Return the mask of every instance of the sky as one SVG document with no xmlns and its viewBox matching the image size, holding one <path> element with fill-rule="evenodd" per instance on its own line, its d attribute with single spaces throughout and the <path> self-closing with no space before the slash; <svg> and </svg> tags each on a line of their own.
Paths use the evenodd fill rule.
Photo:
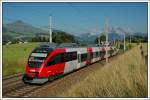
<svg viewBox="0 0 150 100">
<path fill-rule="evenodd" d="M 73 34 L 78 35 L 84 33 L 98 34 L 99 33 L 103 31 L 106 17 L 108 19 L 108 23 L 109 27 L 121 27 L 126 29 L 128 28 L 132 32 L 142 32 L 147 33 L 148 13 L 148 8 L 147 3 L 118 3 L 89 3 L 72 3 L 74 2 L 69 3 L 65 2 L 60 3 L 48 3 L 34 2 L 22 3 L 6 2 L 4 3 L 3 4 L 3 23 L 8 23 L 17 20 L 21 20 L 34 26 L 42 28 L 47 27 L 49 24 L 49 16 L 52 16 L 52 28 L 65 31 Z"/>
</svg>

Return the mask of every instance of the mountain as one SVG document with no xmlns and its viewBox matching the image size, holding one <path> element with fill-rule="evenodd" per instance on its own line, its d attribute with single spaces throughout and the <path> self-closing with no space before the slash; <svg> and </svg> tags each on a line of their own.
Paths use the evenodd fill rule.
<svg viewBox="0 0 150 100">
<path fill-rule="evenodd" d="M 84 34 L 79 35 L 81 36 L 77 36 L 81 39 L 79 40 L 88 41 L 94 42 L 96 38 L 100 35 L 102 34 L 96 34 L 84 33 Z M 122 35 L 121 35 L 114 33 L 110 33 L 108 34 L 109 40 L 110 41 L 111 41 L 115 39 L 122 39 L 123 38 Z"/>
<path fill-rule="evenodd" d="M 137 32 L 132 35 L 136 36 L 147 37 L 148 37 L 148 34 L 147 33 Z"/>
<path fill-rule="evenodd" d="M 13 32 L 15 36 L 17 34 L 28 35 L 32 35 L 33 34 L 45 32 L 45 31 L 39 28 L 34 27 L 31 25 L 24 22 L 20 20 L 7 24 L 3 25 L 3 30 L 4 28 L 3 33 L 4 35 L 7 31 L 7 34 L 11 33 L 11 36 Z"/>
<path fill-rule="evenodd" d="M 96 34 L 84 33 L 78 36 L 80 39 L 80 40 L 85 41 L 91 41 L 91 42 L 95 41 L 95 40 L 98 35 Z"/>
<path fill-rule="evenodd" d="M 29 40 L 30 38 L 36 36 L 36 34 L 41 33 L 45 33 L 47 32 L 39 28 L 34 27 L 31 25 L 20 20 L 17 20 L 19 21 L 15 21 L 7 24 L 4 24 L 2 28 L 2 31 L 3 35 L 2 33 L 3 42 L 11 41 L 15 39 Z"/>
<path fill-rule="evenodd" d="M 5 42 L 5 43 L 9 41 L 18 40 L 18 39 L 24 41 L 30 41 L 28 40 L 32 41 L 32 39 L 36 39 L 33 41 L 37 42 L 41 42 L 40 41 L 42 42 L 44 40 L 37 40 L 42 38 L 39 37 L 43 37 L 48 40 L 50 39 L 48 39 L 49 37 L 49 32 L 41 29 L 39 28 L 34 27 L 31 25 L 20 20 L 7 24 L 3 25 L 2 30 L 3 34 L 2 35 L 3 42 Z M 53 33 L 52 35 L 55 43 L 56 42 L 75 42 L 76 40 L 75 41 L 74 36 L 66 32 L 60 31 L 62 30 L 53 29 Z"/>
<path fill-rule="evenodd" d="M 77 37 L 81 38 L 79 39 L 83 41 L 88 41 L 92 42 L 95 41 L 95 40 L 98 36 L 102 34 L 102 33 L 98 35 L 99 34 L 94 34 L 94 35 L 89 33 L 86 33 L 82 34 Z M 119 40 L 123 40 L 124 36 L 123 34 L 118 34 L 114 32 L 110 32 L 108 35 L 109 42 L 110 41 L 112 41 L 116 39 Z M 149 36 L 145 33 L 140 32 L 136 32 L 132 34 L 132 37 L 139 36 L 143 37 L 147 37 Z M 131 34 L 126 34 L 126 38 L 127 37 Z"/>
<path fill-rule="evenodd" d="M 123 35 L 122 34 L 110 33 L 109 33 L 108 37 L 109 41 L 118 40 L 122 40 L 123 39 Z"/>
</svg>

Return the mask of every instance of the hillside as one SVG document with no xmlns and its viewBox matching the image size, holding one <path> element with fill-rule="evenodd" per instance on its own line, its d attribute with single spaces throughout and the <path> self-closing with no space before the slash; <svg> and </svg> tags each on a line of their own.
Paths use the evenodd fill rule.
<svg viewBox="0 0 150 100">
<path fill-rule="evenodd" d="M 81 82 L 72 86 L 68 91 L 64 92 L 64 94 L 60 96 L 62 97 L 101 97 L 99 98 L 106 97 L 124 97 L 128 98 L 133 97 L 144 97 L 144 98 L 148 97 L 148 93 L 147 74 L 147 66 L 145 63 L 145 59 L 140 55 L 140 51 L 139 46 L 138 47 L 134 47 L 133 49 L 126 52 L 115 60 L 106 65 L 102 68 L 101 69 L 96 71 L 95 73 L 89 74 L 89 76 Z M 147 44 L 144 45 L 144 46 L 145 55 L 146 53 Z"/>
<path fill-rule="evenodd" d="M 92 34 L 88 33 L 84 33 L 79 36 L 78 37 L 83 41 L 87 41 L 94 42 L 96 39 L 100 34 Z M 122 38 L 122 36 L 115 33 L 110 33 L 109 36 L 109 41 L 111 41 L 115 39 L 117 39 L 121 40 Z M 101 32 L 101 34 L 102 34 L 102 33 Z"/>
<path fill-rule="evenodd" d="M 34 27 L 31 25 L 20 20 L 19 20 L 17 21 L 16 21 L 6 24 L 3 25 L 3 36 L 4 40 L 7 34 L 8 37 L 8 35 L 12 37 L 12 38 L 19 37 L 32 37 L 36 35 L 37 33 L 41 33 L 46 32 L 44 30 Z"/>
<path fill-rule="evenodd" d="M 2 32 L 3 32 L 2 36 L 3 42 L 14 41 L 18 40 L 27 41 L 32 41 L 32 39 L 35 39 L 36 37 L 36 41 L 33 41 L 33 42 L 45 42 L 49 40 L 48 37 L 49 39 L 49 32 L 41 29 L 39 28 L 34 27 L 31 25 L 20 20 L 17 21 L 3 25 L 3 29 Z M 73 35 L 70 34 L 66 32 L 60 31 L 62 30 L 53 29 L 53 36 L 54 42 L 74 42 L 76 41 Z M 44 36 L 45 40 L 46 41 L 41 40 L 43 41 L 40 40 L 38 41 L 38 39 L 43 38 Z"/>
<path fill-rule="evenodd" d="M 20 20 L 16 20 L 18 21 L 15 21 L 11 23 L 6 24 L 2 27 L 6 30 L 2 31 L 5 33 L 5 32 L 9 32 L 21 34 L 34 34 L 38 33 L 45 32 L 45 31 L 39 28 L 34 27 L 31 25 Z"/>
</svg>

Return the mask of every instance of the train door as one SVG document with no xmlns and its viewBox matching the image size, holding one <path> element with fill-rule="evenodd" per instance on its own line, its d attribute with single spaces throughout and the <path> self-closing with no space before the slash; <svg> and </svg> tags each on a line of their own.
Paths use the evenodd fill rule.
<svg viewBox="0 0 150 100">
<path fill-rule="evenodd" d="M 72 71 L 75 70 L 78 63 L 77 56 L 77 50 L 73 48 L 67 48 L 66 51 L 66 56 L 67 60 L 65 64 L 64 74 L 65 73 L 67 73 Z"/>
<path fill-rule="evenodd" d="M 81 66 L 81 52 L 79 51 L 77 55 L 78 59 L 77 69 L 79 69 Z"/>
<path fill-rule="evenodd" d="M 100 57 L 99 52 L 100 54 L 99 49 L 100 48 L 95 47 L 94 49 L 93 47 L 93 58 L 92 62 L 95 62 L 99 60 L 99 55 Z"/>
<path fill-rule="evenodd" d="M 105 57 L 106 51 L 105 53 L 105 48 L 104 47 L 100 47 L 100 60 L 103 60 Z"/>
<path fill-rule="evenodd" d="M 78 69 L 82 67 L 86 66 L 87 55 L 87 51 L 86 48 L 82 48 L 78 49 L 78 60 L 77 69 Z"/>
<path fill-rule="evenodd" d="M 87 48 L 87 54 L 88 52 L 86 64 L 88 65 L 92 63 L 93 56 L 92 49 L 93 48 Z"/>
</svg>

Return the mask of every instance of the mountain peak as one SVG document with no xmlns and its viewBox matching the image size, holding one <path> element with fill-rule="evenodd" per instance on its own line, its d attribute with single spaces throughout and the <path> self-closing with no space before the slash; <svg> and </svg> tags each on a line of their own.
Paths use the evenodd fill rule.
<svg viewBox="0 0 150 100">
<path fill-rule="evenodd" d="M 6 24 L 11 26 L 15 25 L 16 26 L 18 25 L 21 26 L 19 25 L 24 26 L 33 26 L 31 25 L 26 23 L 21 20 L 19 20 Z"/>
<path fill-rule="evenodd" d="M 23 20 L 18 20 L 13 22 L 12 22 L 5 25 L 4 24 L 4 28 L 7 28 L 9 31 L 17 33 L 26 34 L 31 34 L 42 33 L 46 33 L 44 30 L 34 27 L 31 25 L 22 21 Z"/>
<path fill-rule="evenodd" d="M 17 21 L 14 22 L 16 23 L 25 23 L 21 20 L 17 20 Z"/>
</svg>

